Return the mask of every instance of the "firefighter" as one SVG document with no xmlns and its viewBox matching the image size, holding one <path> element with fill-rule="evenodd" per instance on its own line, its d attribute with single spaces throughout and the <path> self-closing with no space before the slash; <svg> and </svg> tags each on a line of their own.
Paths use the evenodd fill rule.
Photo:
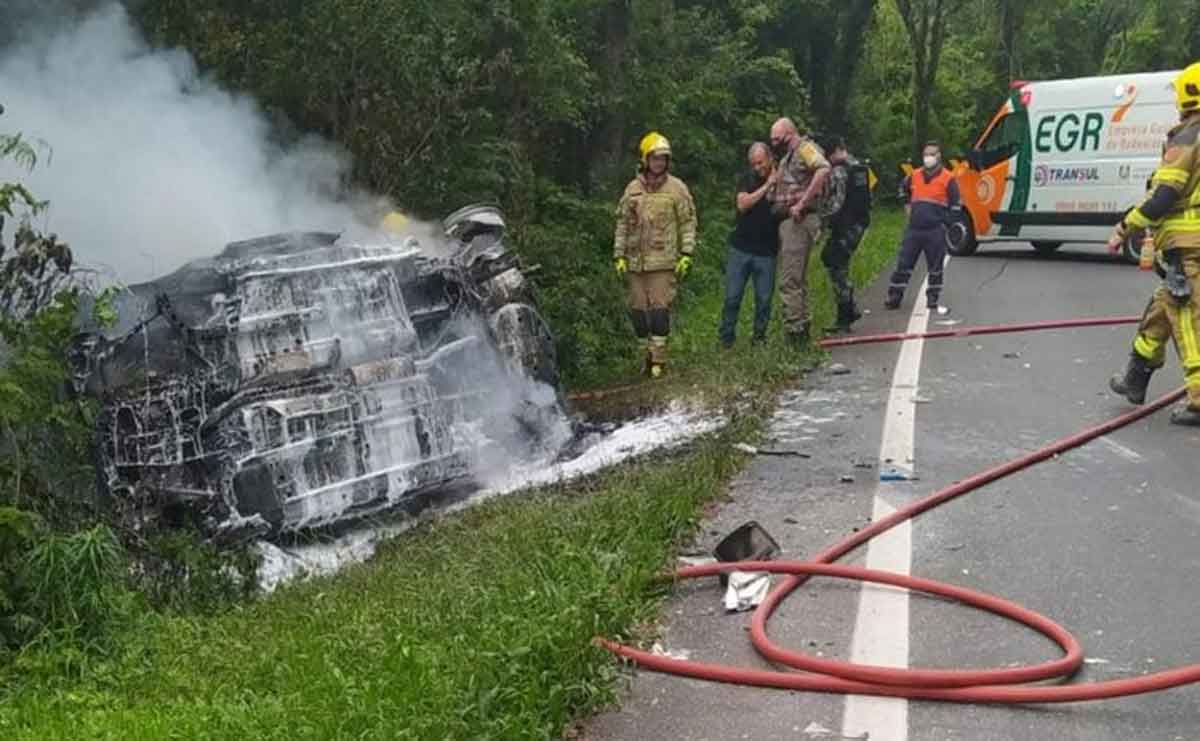
<svg viewBox="0 0 1200 741">
<path fill-rule="evenodd" d="M 896 268 L 891 277 L 885 308 L 898 310 L 919 255 L 924 254 L 928 273 L 926 304 L 930 310 L 938 308 L 944 280 L 944 265 L 947 247 L 946 240 L 946 229 L 961 208 L 961 200 L 957 183 L 942 163 L 941 148 L 937 142 L 929 141 L 923 148 L 921 169 L 914 172 L 902 181 L 900 196 L 905 201 L 909 221 L 904 237 Z"/>
<path fill-rule="evenodd" d="M 837 302 L 837 320 L 831 331 L 847 332 L 862 315 L 855 302 L 850 272 L 852 257 L 870 224 L 871 192 L 868 168 L 850 154 L 843 140 L 835 138 L 829 148 L 829 160 L 833 168 L 831 182 L 844 181 L 845 196 L 841 206 L 830 218 L 830 235 L 820 257 L 829 274 Z"/>
<path fill-rule="evenodd" d="M 1188 399 L 1187 404 L 1172 411 L 1171 421 L 1178 425 L 1200 426 L 1200 63 L 1195 63 L 1183 71 L 1173 83 L 1181 122 L 1168 133 L 1161 162 L 1152 179 L 1152 188 L 1146 199 L 1117 225 L 1107 247 L 1117 253 L 1126 237 L 1151 228 L 1158 260 L 1165 269 L 1165 277 L 1149 303 L 1134 341 L 1132 353 L 1124 373 L 1115 375 L 1110 381 L 1111 389 L 1134 404 L 1144 403 L 1151 375 L 1165 363 L 1167 340 L 1173 339 L 1184 370 Z"/>
<path fill-rule="evenodd" d="M 664 374 L 667 357 L 667 344 L 671 322 L 670 309 L 675 295 L 677 279 L 685 278 L 692 265 L 696 241 L 697 218 L 693 199 L 686 185 L 670 173 L 672 155 L 669 141 L 659 132 L 651 132 L 641 140 L 639 173 L 626 188 L 617 208 L 614 244 L 614 264 L 616 272 L 627 280 L 629 313 L 645 359 L 645 371 L 654 379 Z"/>
</svg>

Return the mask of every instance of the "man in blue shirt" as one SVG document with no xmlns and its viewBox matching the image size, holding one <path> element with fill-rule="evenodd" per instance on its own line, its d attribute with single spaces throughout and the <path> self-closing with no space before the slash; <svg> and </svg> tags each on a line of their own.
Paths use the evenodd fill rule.
<svg viewBox="0 0 1200 741">
<path fill-rule="evenodd" d="M 728 350 L 735 342 L 737 321 L 747 281 L 753 280 L 755 300 L 753 327 L 753 340 L 756 344 L 764 341 L 771 314 L 771 303 L 775 285 L 776 265 L 780 245 L 779 226 L 781 220 L 773 214 L 768 192 L 778 179 L 778 172 L 766 143 L 756 142 L 749 149 L 748 160 L 751 169 L 741 176 L 735 201 L 737 212 L 736 222 L 730 238 L 726 267 L 725 300 L 719 334 L 721 345 Z"/>
</svg>

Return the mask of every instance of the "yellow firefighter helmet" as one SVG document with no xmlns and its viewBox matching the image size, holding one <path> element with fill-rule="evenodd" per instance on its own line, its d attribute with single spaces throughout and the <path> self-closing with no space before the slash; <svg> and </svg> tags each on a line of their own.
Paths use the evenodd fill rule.
<svg viewBox="0 0 1200 741">
<path fill-rule="evenodd" d="M 1186 68 L 1174 81 L 1174 86 L 1176 94 L 1177 106 L 1181 114 L 1185 114 L 1200 111 L 1200 61 Z"/>
<path fill-rule="evenodd" d="M 669 141 L 661 134 L 655 131 L 647 134 L 641 141 L 640 145 L 641 163 L 643 167 L 648 167 L 648 163 L 649 157 L 653 154 L 660 154 L 671 157 L 671 146 Z"/>
</svg>

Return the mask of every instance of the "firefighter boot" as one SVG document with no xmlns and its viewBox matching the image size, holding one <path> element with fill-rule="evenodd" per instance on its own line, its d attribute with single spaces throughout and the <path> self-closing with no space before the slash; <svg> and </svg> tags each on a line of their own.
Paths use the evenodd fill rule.
<svg viewBox="0 0 1200 741">
<path fill-rule="evenodd" d="M 1124 396 L 1131 404 L 1140 405 L 1145 402 L 1148 386 L 1152 375 L 1156 369 L 1137 353 L 1131 354 L 1125 373 L 1114 375 L 1110 380 L 1110 388 L 1119 395 Z"/>
<path fill-rule="evenodd" d="M 830 327 L 828 331 L 838 333 L 847 333 L 851 331 L 853 323 L 862 318 L 862 314 L 858 309 L 853 301 L 839 303 L 837 309 L 837 318 L 834 326 Z"/>
<path fill-rule="evenodd" d="M 1189 406 L 1182 406 L 1173 410 L 1170 419 L 1172 424 L 1184 426 L 1200 427 L 1200 409 Z"/>
</svg>

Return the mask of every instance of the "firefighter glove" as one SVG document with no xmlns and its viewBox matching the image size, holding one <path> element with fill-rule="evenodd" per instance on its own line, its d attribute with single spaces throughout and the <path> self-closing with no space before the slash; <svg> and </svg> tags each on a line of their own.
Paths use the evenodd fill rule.
<svg viewBox="0 0 1200 741">
<path fill-rule="evenodd" d="M 675 270 L 676 275 L 680 278 L 685 278 L 691 268 L 693 261 L 692 256 L 684 255 L 677 260 Z"/>
<path fill-rule="evenodd" d="M 618 276 L 624 276 L 628 269 L 628 263 L 625 257 L 617 257 L 614 262 L 615 269 Z"/>
</svg>

